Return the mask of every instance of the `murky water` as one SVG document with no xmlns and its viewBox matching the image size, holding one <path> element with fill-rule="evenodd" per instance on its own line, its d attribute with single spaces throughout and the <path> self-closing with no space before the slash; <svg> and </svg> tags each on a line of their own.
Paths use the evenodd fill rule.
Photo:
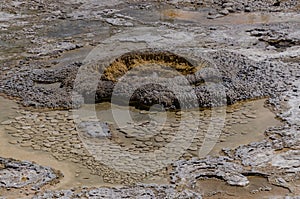
<svg viewBox="0 0 300 199">
<path fill-rule="evenodd" d="M 138 150 L 142 151 L 143 146 L 150 151 L 158 150 L 160 146 L 166 145 L 174 139 L 174 135 L 178 130 L 180 125 L 187 125 L 182 128 L 190 129 L 188 128 L 198 129 L 194 139 L 188 149 L 188 154 L 194 156 L 198 156 L 197 150 L 200 150 L 205 134 L 209 132 L 208 126 L 214 124 L 212 121 L 213 110 L 192 111 L 192 113 L 199 123 L 191 124 L 188 118 L 181 117 L 179 112 L 147 111 L 141 111 L 131 107 L 125 107 L 109 104 L 111 103 L 103 103 L 95 106 L 91 105 L 86 105 L 80 109 L 80 117 L 84 120 L 89 120 L 96 113 L 98 120 L 108 122 L 112 128 L 113 140 L 128 150 Z M 264 137 L 264 131 L 273 126 L 277 126 L 281 124 L 279 120 L 275 119 L 275 115 L 267 108 L 264 107 L 265 99 L 239 103 L 233 106 L 226 107 L 226 113 L 221 115 L 225 121 L 224 125 L 221 130 L 216 144 L 210 153 L 212 155 L 216 155 L 220 152 L 222 148 L 234 148 L 244 144 L 262 140 Z M 141 140 L 152 142 L 151 146 L 145 146 Z"/>
<path fill-rule="evenodd" d="M 124 10 L 120 13 L 122 13 L 142 21 L 149 22 L 158 21 L 174 23 L 195 23 L 203 25 L 230 25 L 237 24 L 235 25 L 250 24 L 269 23 L 273 23 L 289 21 L 297 21 L 300 19 L 300 15 L 294 15 L 296 14 L 291 15 L 287 13 L 275 13 L 277 14 L 269 13 L 254 13 L 256 12 L 248 13 L 232 13 L 226 16 L 220 18 L 210 19 L 207 18 L 210 9 L 201 9 L 197 11 L 192 11 L 180 9 L 176 9 L 166 8 L 162 7 L 162 8 L 155 10 L 131 10 L 133 9 Z"/>
<path fill-rule="evenodd" d="M 207 18 L 208 12 L 190 11 L 181 10 L 177 9 L 169 9 L 161 11 L 161 20 L 171 20 L 181 22 L 179 21 L 186 22 L 190 22 L 202 24 L 223 25 L 230 25 L 234 24 L 238 25 L 243 24 L 249 24 L 268 23 L 272 23 L 288 21 L 295 21 L 300 19 L 300 15 L 296 15 L 290 16 L 287 14 L 281 14 L 263 13 L 234 13 L 224 17 L 218 18 L 212 20 Z"/>
<path fill-rule="evenodd" d="M 265 98 L 260 100 L 256 100 L 243 103 L 239 103 L 227 109 L 228 113 L 226 119 L 225 132 L 231 132 L 228 137 L 222 135 L 218 143 L 211 152 L 210 154 L 215 154 L 221 151 L 222 148 L 235 148 L 241 145 L 260 141 L 264 139 L 264 131 L 269 128 L 275 126 L 279 126 L 282 124 L 269 109 L 264 106 L 265 102 Z M 243 119 L 239 121 L 235 119 L 239 117 Z"/>
<path fill-rule="evenodd" d="M 60 161 L 56 159 L 49 153 L 41 151 L 34 150 L 28 147 L 22 147 L 11 143 L 14 143 L 19 139 L 14 137 L 9 136 L 3 125 L 0 125 L 0 156 L 6 158 L 13 158 L 19 160 L 23 160 L 32 161 L 44 166 L 48 166 L 57 170 L 61 171 L 64 176 L 56 186 L 52 187 L 52 189 L 63 189 L 85 185 L 88 186 L 101 186 L 105 185 L 102 178 L 96 175 L 91 175 L 89 170 L 81 165 L 74 163 L 70 161 Z M 0 123 L 9 119 L 14 118 L 20 115 L 16 112 L 19 110 L 18 105 L 14 102 L 0 97 Z"/>
<path fill-rule="evenodd" d="M 59 38 L 72 37 L 77 35 L 81 37 L 84 34 L 91 34 L 95 33 L 98 35 L 110 35 L 111 29 L 110 31 L 110 27 L 105 26 L 102 21 L 96 20 L 95 21 L 89 20 L 81 20 L 77 21 L 67 20 L 63 20 L 54 27 L 52 27 L 48 32 L 47 30 L 46 36 L 50 38 Z"/>
<path fill-rule="evenodd" d="M 220 180 L 214 179 L 198 180 L 195 189 L 203 193 L 203 197 L 213 199 L 226 198 L 230 199 L 239 198 L 247 199 L 248 198 L 278 198 L 278 196 L 282 196 L 289 193 L 287 189 L 273 185 L 269 185 L 268 180 L 262 177 L 254 176 L 249 176 L 248 178 L 250 182 L 247 187 L 241 187 L 231 186 Z"/>
<path fill-rule="evenodd" d="M 131 107 L 116 106 L 109 103 L 102 103 L 95 106 L 90 105 L 86 105 L 81 108 L 82 120 L 86 114 L 86 119 L 90 120 L 91 113 L 96 113 L 98 120 L 106 122 L 110 124 L 112 135 L 111 141 L 121 147 L 124 153 L 126 151 L 137 153 L 150 153 L 163 147 L 174 139 L 178 130 L 178 124 L 182 124 L 187 128 L 198 128 L 192 123 L 182 123 L 183 117 L 181 112 L 164 112 L 155 110 L 145 111 L 141 111 Z M 222 133 L 215 144 L 216 144 L 210 154 L 217 155 L 223 147 L 234 147 L 263 139 L 264 130 L 271 126 L 281 124 L 275 118 L 274 114 L 268 109 L 264 107 L 264 99 L 241 103 L 226 108 L 225 122 Z M 75 163 L 68 160 L 58 160 L 51 155 L 51 152 L 45 152 L 38 150 L 34 150 L 26 144 L 16 144 L 20 138 L 8 135 L 3 125 L 0 125 L 0 156 L 5 157 L 9 157 L 22 160 L 26 157 L 26 160 L 34 161 L 42 165 L 49 166 L 62 172 L 65 177 L 52 189 L 67 188 L 82 185 L 92 186 L 109 185 L 104 183 L 102 177 L 95 175 L 91 175 L 89 170 L 79 163 Z M 19 108 L 13 101 L 0 98 L 0 122 L 17 117 Z M 197 150 L 199 150 L 203 142 L 203 134 L 205 134 L 208 128 L 203 125 L 196 134 L 187 151 L 183 154 L 181 158 L 187 158 L 198 155 Z M 212 110 L 205 110 L 203 111 L 194 111 L 198 116 L 202 125 L 206 124 L 211 120 Z M 168 179 L 163 176 L 154 176 L 144 179 L 144 182 L 168 183 Z M 118 112 L 113 112 L 112 109 L 118 109 Z M 127 113 L 129 113 L 131 122 L 129 120 Z"/>
</svg>

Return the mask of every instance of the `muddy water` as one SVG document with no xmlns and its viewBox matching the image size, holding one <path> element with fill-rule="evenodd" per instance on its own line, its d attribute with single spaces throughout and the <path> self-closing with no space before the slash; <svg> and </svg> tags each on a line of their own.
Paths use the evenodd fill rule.
<svg viewBox="0 0 300 199">
<path fill-rule="evenodd" d="M 48 166 L 57 170 L 61 171 L 64 176 L 59 183 L 52 189 L 64 189 L 72 187 L 80 186 L 84 185 L 89 186 L 101 186 L 105 185 L 101 177 L 95 175 L 91 175 L 89 170 L 78 164 L 68 161 L 59 161 L 52 157 L 50 153 L 39 151 L 33 150 L 27 147 L 22 147 L 15 145 L 9 143 L 17 141 L 10 136 L 6 134 L 5 130 L 3 125 L 0 125 L 0 156 L 7 158 L 13 158 L 19 160 L 25 160 L 32 161 L 44 166 Z M 16 103 L 10 100 L 5 99 L 0 96 L 0 123 L 14 117 L 18 116 L 17 112 L 19 109 Z"/>
<path fill-rule="evenodd" d="M 242 187 L 231 186 L 227 184 L 222 180 L 214 179 L 198 180 L 195 189 L 203 194 L 203 198 L 216 199 L 223 198 L 230 199 L 239 198 L 243 199 L 254 198 L 278 198 L 278 196 L 283 196 L 289 193 L 287 189 L 269 184 L 267 180 L 262 177 L 250 176 L 248 178 L 250 182 L 248 186 Z"/>
<path fill-rule="evenodd" d="M 79 23 L 76 21 L 64 20 L 57 24 L 53 29 L 48 31 L 46 35 L 47 37 L 54 38 L 59 38 L 75 36 L 90 33 L 95 31 L 96 32 L 97 30 L 97 34 L 102 35 L 108 35 L 110 34 L 110 30 L 109 28 L 104 26 L 102 22 L 97 21 L 87 20 L 83 20 Z"/>
<path fill-rule="evenodd" d="M 217 18 L 213 20 L 207 19 L 207 12 L 202 12 L 188 11 L 177 9 L 168 9 L 161 11 L 161 20 L 165 20 L 189 22 L 204 24 L 219 25 L 230 25 L 237 24 L 235 25 L 244 24 L 251 24 L 268 23 L 272 23 L 290 21 L 296 21 L 300 19 L 300 15 L 296 15 L 290 16 L 287 14 L 279 14 L 281 15 L 275 14 L 277 15 L 270 13 L 236 13 L 225 16 L 221 18 Z"/>
<path fill-rule="evenodd" d="M 233 106 L 227 108 L 227 115 L 226 120 L 227 122 L 224 129 L 232 134 L 228 137 L 223 139 L 224 136 L 221 135 L 219 142 L 210 153 L 211 155 L 216 154 L 221 151 L 222 148 L 235 148 L 241 145 L 248 144 L 252 142 L 256 142 L 260 141 L 264 139 L 264 131 L 269 128 L 274 126 L 278 126 L 282 123 L 274 117 L 276 116 L 269 109 L 264 106 L 265 102 L 265 99 L 251 101 L 244 103 L 239 103 Z M 235 122 L 236 118 L 241 117 L 243 121 Z"/>
<path fill-rule="evenodd" d="M 191 124 L 187 118 L 180 118 L 178 112 L 148 111 L 140 111 L 132 107 L 125 107 L 113 105 L 109 103 L 103 103 L 95 106 L 91 105 L 86 105 L 80 109 L 80 116 L 83 120 L 93 118 L 93 114 L 96 113 L 97 117 L 100 121 L 105 121 L 111 125 L 112 129 L 113 140 L 122 146 L 127 150 L 133 150 L 142 151 L 143 147 L 152 152 L 160 148 L 155 145 L 163 146 L 171 142 L 174 137 L 174 132 L 178 131 L 178 127 L 173 124 L 187 125 L 186 128 L 191 128 L 198 129 L 194 139 L 190 147 L 184 157 L 196 156 L 199 157 L 198 151 L 200 150 L 206 133 L 208 133 L 208 127 L 211 123 L 212 117 L 212 110 L 192 111 L 192 114 L 199 119 L 199 124 Z M 227 106 L 225 115 L 221 115 L 226 120 L 214 147 L 209 154 L 214 155 L 220 154 L 222 148 L 235 148 L 241 145 L 263 140 L 265 130 L 273 126 L 279 126 L 281 123 L 269 109 L 264 106 L 266 99 L 260 99 L 236 104 L 232 106 Z M 153 142 L 146 147 L 143 142 Z M 112 111 L 112 107 L 117 110 L 119 111 Z M 163 138 L 160 142 L 156 140 Z M 154 126 L 149 125 L 153 122 Z"/>
<path fill-rule="evenodd" d="M 103 103 L 95 106 L 89 105 L 83 106 L 80 110 L 83 118 L 84 114 L 89 121 L 91 112 L 95 111 L 98 119 L 109 123 L 112 128 L 112 141 L 120 145 L 125 150 L 141 153 L 142 152 L 147 153 L 159 149 L 171 141 L 177 128 L 178 121 L 182 120 L 180 112 L 163 112 L 152 109 L 149 111 L 141 111 L 132 107 L 128 108 L 132 122 L 128 122 L 127 107 L 117 107 L 119 111 L 116 116 L 112 111 L 111 103 Z M 264 107 L 265 99 L 241 103 L 226 108 L 225 123 L 222 133 L 218 139 L 218 141 L 210 154 L 217 155 L 223 147 L 235 147 L 255 141 L 259 141 L 264 138 L 263 131 L 269 127 L 278 125 L 281 123 L 275 119 L 273 113 L 268 109 Z M 105 184 L 100 176 L 90 174 L 90 171 L 79 163 L 72 162 L 68 159 L 64 160 L 59 160 L 53 157 L 51 152 L 45 152 L 38 150 L 34 150 L 29 146 L 22 146 L 22 144 L 16 144 L 20 138 L 9 136 L 5 130 L 5 125 L 0 125 L 0 156 L 22 160 L 29 160 L 45 166 L 49 166 L 62 172 L 64 176 L 59 184 L 53 187 L 53 189 L 65 189 L 82 185 L 87 186 L 117 186 L 117 184 Z M 12 101 L 0 97 L 0 122 L 16 117 L 22 110 Z M 201 148 L 204 131 L 208 128 L 201 128 L 185 154 L 180 158 L 187 158 L 198 155 L 197 150 Z M 149 177 L 143 180 L 143 182 L 150 183 L 168 183 L 168 179 L 163 174 Z M 193 115 L 198 115 L 203 125 L 211 119 L 211 111 L 206 110 L 204 111 L 194 111 Z M 151 125 L 151 121 L 155 122 L 155 126 L 150 126 L 144 132 L 140 125 L 141 123 L 143 128 L 146 123 Z M 193 124 L 187 122 L 187 127 L 194 128 Z M 119 118 L 118 124 L 114 119 Z"/>
<path fill-rule="evenodd" d="M 277 14 L 270 13 L 261 13 L 257 12 L 247 13 L 233 13 L 219 18 L 211 19 L 207 18 L 210 9 L 201 9 L 197 11 L 192 11 L 181 9 L 172 9 L 165 7 L 155 11 L 151 10 L 147 11 L 148 10 L 123 10 L 122 12 L 127 15 L 135 18 L 139 20 L 142 20 L 147 22 L 160 21 L 174 23 L 195 23 L 203 25 L 231 25 L 252 24 L 269 23 L 273 23 L 291 21 L 297 21 L 300 19 L 300 15 L 291 14 L 285 13 L 275 13 Z"/>
</svg>

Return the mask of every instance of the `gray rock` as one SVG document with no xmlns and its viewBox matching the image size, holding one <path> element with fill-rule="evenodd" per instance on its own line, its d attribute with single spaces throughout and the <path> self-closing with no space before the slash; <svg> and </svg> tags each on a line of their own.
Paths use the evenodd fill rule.
<svg viewBox="0 0 300 199">
<path fill-rule="evenodd" d="M 130 27 L 134 26 L 133 23 L 127 21 L 127 20 L 120 18 L 109 18 L 105 19 L 106 22 L 112 25 L 117 26 L 123 26 Z"/>
<path fill-rule="evenodd" d="M 11 159 L 0 158 L 0 187 L 9 188 L 19 188 L 30 187 L 35 190 L 39 189 L 45 185 L 50 183 L 59 178 L 59 175 L 50 168 L 41 166 L 27 161 L 22 161 L 22 162 Z"/>
<path fill-rule="evenodd" d="M 218 12 L 223 15 L 228 15 L 229 13 L 230 12 L 226 9 L 224 9 Z"/>
<path fill-rule="evenodd" d="M 241 174 L 246 171 L 243 167 L 233 162 L 230 158 L 226 157 L 220 157 L 216 158 L 208 157 L 207 158 L 198 160 L 194 159 L 187 161 L 181 160 L 183 161 L 177 161 L 174 165 L 174 170 L 171 174 L 171 182 L 176 184 L 180 184 L 187 181 L 187 185 L 185 186 L 191 187 L 195 183 L 196 179 L 203 179 L 213 177 L 221 178 L 225 180 L 228 184 L 232 185 L 241 186 L 245 186 L 249 184 L 249 180 Z"/>
<path fill-rule="evenodd" d="M 87 136 L 95 138 L 107 138 L 111 137 L 111 133 L 109 127 L 107 123 L 100 122 L 96 122 L 84 121 L 86 122 L 81 122 L 79 125 L 80 130 L 84 132 Z"/>
<path fill-rule="evenodd" d="M 101 198 L 106 199 L 115 198 L 119 199 L 124 198 L 134 198 L 149 199 L 147 198 L 156 199 L 167 198 L 186 199 L 193 198 L 198 199 L 202 199 L 201 195 L 190 190 L 177 191 L 174 185 L 161 185 L 149 184 L 150 185 L 143 184 L 135 186 L 130 187 L 112 188 L 84 188 L 80 190 L 73 190 L 51 191 L 47 191 L 43 193 L 33 197 L 33 199 L 42 199 L 59 198 L 63 199 L 64 198 L 75 198 L 79 197 L 94 198 Z"/>
</svg>

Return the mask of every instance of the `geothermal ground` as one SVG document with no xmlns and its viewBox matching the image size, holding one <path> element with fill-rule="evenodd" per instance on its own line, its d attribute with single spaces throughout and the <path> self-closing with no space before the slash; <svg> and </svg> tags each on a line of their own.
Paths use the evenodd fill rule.
<svg viewBox="0 0 300 199">
<path fill-rule="evenodd" d="M 63 2 L 52 0 L 34 1 L 1 0 L 0 12 L 0 198 L 182 198 L 300 198 L 300 3 L 295 0 L 194 0 L 147 1 L 135 0 L 68 0 Z"/>
</svg>

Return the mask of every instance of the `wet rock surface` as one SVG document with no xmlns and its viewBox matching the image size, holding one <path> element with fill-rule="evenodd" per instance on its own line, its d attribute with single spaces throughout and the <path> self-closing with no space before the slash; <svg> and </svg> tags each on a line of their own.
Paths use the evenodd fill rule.
<svg viewBox="0 0 300 199">
<path fill-rule="evenodd" d="M 201 146 L 204 136 L 199 132 L 185 154 L 173 163 L 171 169 L 158 172 L 158 176 L 169 179 L 175 185 L 134 185 L 122 188 L 81 188 L 63 191 L 49 191 L 37 194 L 36 198 L 91 197 L 110 198 L 112 194 L 117 197 L 162 198 L 201 198 L 202 191 L 194 187 L 197 181 L 209 178 L 217 178 L 226 181 L 229 185 L 248 186 L 251 176 L 260 176 L 268 179 L 268 183 L 288 189 L 291 196 L 300 194 L 295 182 L 299 179 L 299 148 L 300 144 L 299 107 L 300 72 L 299 29 L 299 2 L 291 0 L 285 1 L 272 0 L 248 1 L 142 1 L 70 1 L 66 2 L 46 1 L 33 1 L 27 2 L 4 0 L 0 9 L 0 71 L 0 92 L 13 97 L 26 107 L 43 108 L 70 109 L 88 103 L 109 101 L 113 97 L 121 99 L 118 103 L 128 100 L 137 108 L 147 109 L 154 104 L 161 104 L 166 109 L 191 108 L 199 105 L 203 108 L 232 104 L 245 100 L 268 97 L 267 104 L 284 124 L 266 130 L 264 140 L 259 141 L 233 148 L 224 148 L 222 156 L 200 158 L 195 155 Z M 72 111 L 22 111 L 20 116 L 1 123 L 5 128 L 5 132 L 15 139 L 10 144 L 41 151 L 45 151 L 62 161 L 80 162 L 95 174 L 103 176 L 104 182 L 120 184 L 134 184 L 149 176 L 138 174 L 139 168 L 132 169 L 131 173 L 117 172 L 92 156 L 82 143 L 81 132 L 76 129 Z M 111 141 L 121 146 L 109 148 L 104 153 L 112 155 L 111 159 L 118 157 L 116 151 L 120 148 L 135 154 L 152 152 L 171 142 L 173 136 L 181 117 L 170 121 L 158 132 L 151 126 L 160 127 L 157 123 L 142 123 L 117 129 L 104 127 L 104 132 L 97 132 L 93 123 L 82 125 L 89 136 L 96 137 L 100 142 Z M 1 159 L 0 178 L 4 188 L 16 188 L 28 186 L 38 189 L 58 177 L 51 169 L 30 163 Z M 237 123 L 244 124 L 254 119 L 256 115 L 247 110 L 247 114 L 230 115 L 231 119 L 226 118 L 229 127 Z M 221 136 L 220 142 L 234 134 L 228 127 Z M 120 161 L 121 166 L 132 168 L 134 164 Z M 190 122 L 185 122 L 186 129 L 194 129 L 195 125 Z M 207 126 L 210 122 L 203 119 L 200 125 Z M 143 137 L 142 132 L 154 135 L 150 138 Z M 170 76 L 166 76 L 170 71 L 175 72 Z M 149 75 L 147 68 L 153 69 Z M 197 114 L 193 114 L 189 121 Z"/>
</svg>

